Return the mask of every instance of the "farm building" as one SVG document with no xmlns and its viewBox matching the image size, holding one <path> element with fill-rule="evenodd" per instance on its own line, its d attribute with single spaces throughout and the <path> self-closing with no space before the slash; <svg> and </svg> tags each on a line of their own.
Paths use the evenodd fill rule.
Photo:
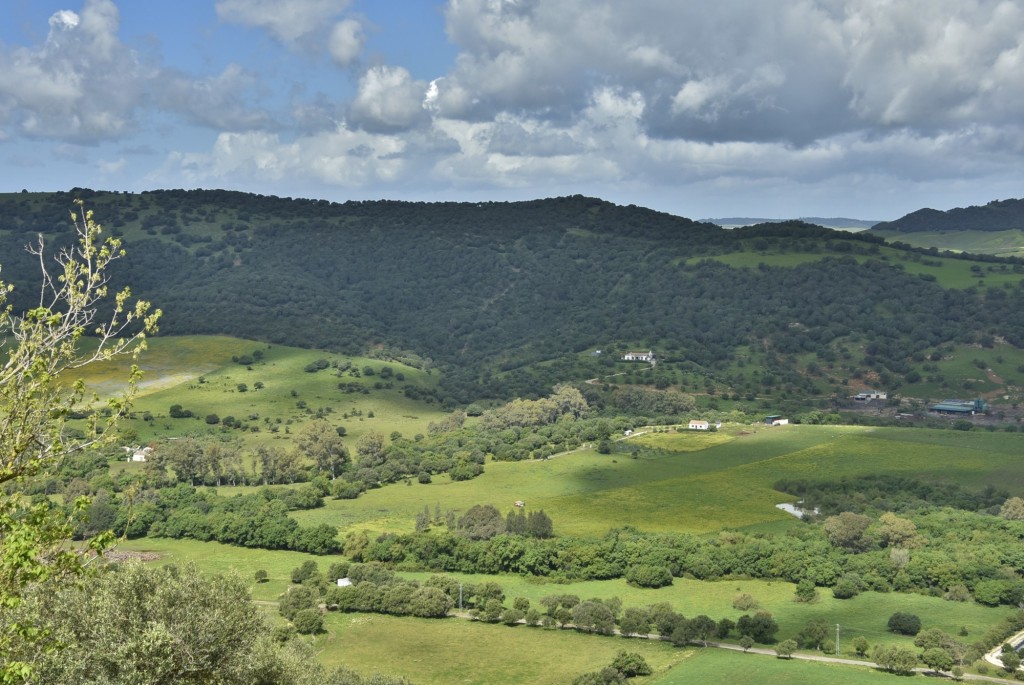
<svg viewBox="0 0 1024 685">
<path fill-rule="evenodd" d="M 145 447 L 123 447 L 128 456 L 126 461 L 133 462 L 146 462 L 148 457 L 150 456 L 153 451 L 152 447 L 147 446 Z"/>
<path fill-rule="evenodd" d="M 869 390 L 864 392 L 859 393 L 852 398 L 856 401 L 865 402 L 873 400 L 887 400 L 887 393 L 873 390 Z"/>
<path fill-rule="evenodd" d="M 653 351 L 642 352 L 632 351 L 622 355 L 621 359 L 624 361 L 638 361 L 654 363 L 655 359 Z"/>
<path fill-rule="evenodd" d="M 930 407 L 930 411 L 942 414 L 957 415 L 973 415 L 977 413 L 982 413 L 988 411 L 988 404 L 982 399 L 969 400 L 947 399 Z"/>
<path fill-rule="evenodd" d="M 690 420 L 688 425 L 689 430 L 709 430 L 710 426 L 709 422 L 705 420 Z"/>
<path fill-rule="evenodd" d="M 764 424 L 771 426 L 775 426 L 788 425 L 790 421 L 786 418 L 784 418 L 780 415 L 771 415 L 764 418 Z"/>
</svg>

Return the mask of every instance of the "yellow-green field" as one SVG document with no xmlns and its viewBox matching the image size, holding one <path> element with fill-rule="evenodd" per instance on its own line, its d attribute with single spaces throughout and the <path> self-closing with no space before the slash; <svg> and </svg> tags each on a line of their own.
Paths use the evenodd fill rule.
<svg viewBox="0 0 1024 685">
<path fill-rule="evenodd" d="M 541 461 L 511 463 L 489 462 L 483 475 L 470 481 L 454 482 L 441 475 L 430 484 L 394 485 L 365 493 L 355 500 L 329 500 L 324 508 L 293 513 L 302 524 L 327 523 L 346 530 L 411 532 L 417 515 L 424 507 L 463 510 L 479 503 L 490 503 L 505 511 L 517 500 L 525 500 L 531 509 L 543 509 L 553 518 L 557 534 L 596 535 L 627 524 L 644 530 L 704 533 L 731 528 L 796 525 L 795 520 L 774 505 L 796 499 L 772 489 L 773 484 L 784 477 L 817 479 L 874 474 L 916 475 L 974 486 L 992 485 L 1024 493 L 1024 437 L 1017 433 L 999 433 L 794 425 L 784 427 L 732 426 L 716 434 L 662 433 L 631 438 L 658 448 L 635 459 L 626 454 L 602 455 L 587 449 Z"/>
<path fill-rule="evenodd" d="M 182 336 L 170 338 L 154 337 L 139 361 L 143 376 L 134 406 L 135 418 L 123 422 L 122 429 L 137 431 L 137 442 L 150 443 L 186 433 L 231 436 L 250 446 L 267 441 L 290 441 L 291 434 L 322 409 L 333 424 L 345 426 L 351 443 L 368 430 L 390 435 L 394 430 L 410 437 L 445 415 L 434 405 L 408 399 L 401 390 L 406 383 L 428 389 L 435 385 L 437 377 L 402 364 L 266 344 L 222 336 Z M 127 377 L 129 362 L 120 361 L 89 366 L 82 377 L 88 389 L 103 395 L 115 392 Z M 348 364 L 357 369 L 373 368 L 376 375 L 355 377 L 329 368 L 310 374 L 303 367 L 319 359 Z M 257 430 L 228 429 L 205 422 L 209 414 L 248 421 Z M 251 354 L 258 349 L 264 358 L 248 366 L 232 362 L 232 357 Z M 176 404 L 194 413 L 193 419 L 170 419 L 169 408 Z M 385 366 L 404 376 L 404 380 L 382 378 L 378 373 Z M 367 392 L 346 393 L 338 388 L 339 383 L 354 384 Z M 150 422 L 141 419 L 147 411 L 154 417 Z M 388 382 L 392 387 L 375 388 L 375 384 Z M 248 389 L 243 392 L 238 389 L 241 383 Z"/>
</svg>

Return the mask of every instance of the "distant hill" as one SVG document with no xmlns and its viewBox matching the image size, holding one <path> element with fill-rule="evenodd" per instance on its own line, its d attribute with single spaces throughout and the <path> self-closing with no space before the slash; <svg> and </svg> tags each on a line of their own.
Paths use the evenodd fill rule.
<svg viewBox="0 0 1024 685">
<path fill-rule="evenodd" d="M 869 229 L 880 222 L 873 220 L 866 220 L 838 217 L 827 218 L 819 217 L 799 217 L 799 221 L 837 230 L 856 231 Z M 767 223 L 783 223 L 790 220 L 743 217 L 726 217 L 722 218 L 705 219 L 704 221 L 726 228 L 735 228 Z"/>
<path fill-rule="evenodd" d="M 880 222 L 871 229 L 876 232 L 899 233 L 961 231 L 1008 231 L 1024 229 L 1024 199 L 994 200 L 983 206 L 973 206 L 942 211 L 927 208 L 918 210 L 892 222 Z"/>
</svg>

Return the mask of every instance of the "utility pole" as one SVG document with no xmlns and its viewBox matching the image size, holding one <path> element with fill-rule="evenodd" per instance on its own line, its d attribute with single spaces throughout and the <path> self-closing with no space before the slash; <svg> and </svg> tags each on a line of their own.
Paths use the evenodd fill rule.
<svg viewBox="0 0 1024 685">
<path fill-rule="evenodd" d="M 836 656 L 839 656 L 840 652 L 840 624 L 836 623 L 836 639 L 835 643 L 836 647 Z"/>
</svg>

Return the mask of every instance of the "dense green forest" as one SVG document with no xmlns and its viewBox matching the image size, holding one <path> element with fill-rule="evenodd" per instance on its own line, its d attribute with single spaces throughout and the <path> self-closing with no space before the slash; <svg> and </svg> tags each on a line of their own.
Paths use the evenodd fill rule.
<svg viewBox="0 0 1024 685">
<path fill-rule="evenodd" d="M 862 376 L 889 388 L 922 380 L 915 364 L 944 357 L 950 345 L 1024 345 L 1024 311 L 1020 278 L 955 290 L 905 265 L 929 261 L 935 252 L 892 249 L 875 236 L 834 231 L 800 222 L 772 223 L 732 231 L 633 206 L 624 207 L 581 196 L 513 203 L 326 202 L 218 191 L 159 191 L 131 194 L 74 189 L 66 193 L 0 195 L 0 245 L 7 279 L 24 283 L 35 266 L 21 248 L 40 232 L 56 244 L 63 239 L 73 198 L 82 196 L 107 228 L 122 236 L 129 253 L 115 277 L 164 310 L 163 334 L 222 334 L 349 353 L 366 353 L 444 371 L 440 394 L 446 404 L 546 394 L 554 383 L 610 375 L 618 354 L 632 348 L 657 351 L 657 369 L 641 363 L 624 381 L 741 397 L 846 394 L 845 381 Z M 989 268 L 1011 275 L 1024 272 L 1020 262 L 988 258 Z M 783 266 L 761 256 L 810 255 Z M 15 293 L 15 306 L 30 306 L 34 292 Z M 721 256 L 741 254 L 750 265 L 729 265 Z"/>
</svg>

